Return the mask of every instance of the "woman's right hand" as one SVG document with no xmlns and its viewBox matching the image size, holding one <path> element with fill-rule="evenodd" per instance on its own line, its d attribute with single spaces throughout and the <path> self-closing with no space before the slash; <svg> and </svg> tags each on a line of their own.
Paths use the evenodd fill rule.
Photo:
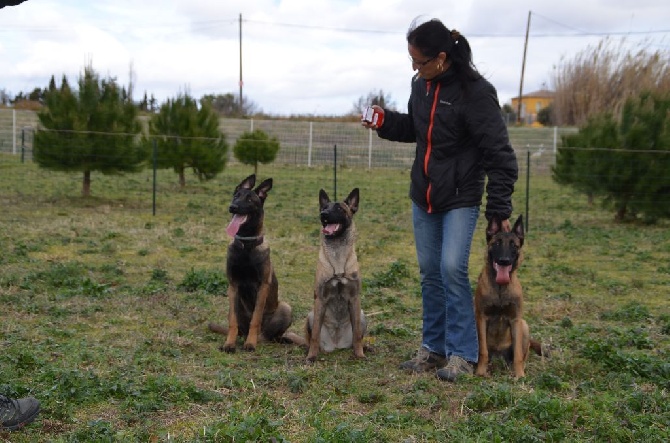
<svg viewBox="0 0 670 443">
<path fill-rule="evenodd" d="M 361 117 L 361 123 L 365 128 L 370 129 L 377 129 L 381 127 L 383 123 L 384 117 L 384 109 L 377 105 L 373 105 L 366 108 L 366 109 Z"/>
</svg>

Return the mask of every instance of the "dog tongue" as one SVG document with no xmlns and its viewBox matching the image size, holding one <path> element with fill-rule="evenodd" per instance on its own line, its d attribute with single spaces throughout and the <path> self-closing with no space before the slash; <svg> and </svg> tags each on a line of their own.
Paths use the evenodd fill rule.
<svg viewBox="0 0 670 443">
<path fill-rule="evenodd" d="M 494 268 L 496 271 L 496 283 L 500 285 L 504 285 L 509 284 L 510 280 L 510 274 L 512 267 L 511 265 L 507 266 L 502 266 L 494 263 Z"/>
<path fill-rule="evenodd" d="M 323 227 L 322 232 L 327 235 L 331 235 L 335 233 L 340 228 L 340 224 L 327 224 L 327 225 Z"/>
<path fill-rule="evenodd" d="M 239 230 L 240 226 L 247 220 L 247 216 L 236 214 L 234 214 L 231 221 L 226 229 L 227 234 L 231 237 L 235 236 Z"/>
</svg>

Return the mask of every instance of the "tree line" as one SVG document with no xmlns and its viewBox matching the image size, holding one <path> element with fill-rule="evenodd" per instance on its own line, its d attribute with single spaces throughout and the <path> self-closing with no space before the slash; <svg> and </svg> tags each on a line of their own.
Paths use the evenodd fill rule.
<svg viewBox="0 0 670 443">
<path fill-rule="evenodd" d="M 33 160 L 42 168 L 57 171 L 82 173 L 82 196 L 91 195 L 91 174 L 96 171 L 105 174 L 134 173 L 151 166 L 161 169 L 173 169 L 182 187 L 186 185 L 186 173 L 190 168 L 199 180 L 210 180 L 224 170 L 228 157 L 229 145 L 224 134 L 219 128 L 219 115 L 210 99 L 196 100 L 185 93 L 166 101 L 149 119 L 145 126 L 139 118 L 140 111 L 130 98 L 127 90 L 113 78 L 101 78 L 89 64 L 78 79 L 78 88 L 73 89 L 64 75 L 58 87 L 53 76 L 43 94 L 44 107 L 37 112 L 40 125 L 35 134 L 33 145 Z M 257 167 L 258 163 L 268 163 L 274 160 L 279 149 L 279 141 L 259 130 L 244 133 L 238 138 L 233 153 L 240 162 Z"/>
</svg>

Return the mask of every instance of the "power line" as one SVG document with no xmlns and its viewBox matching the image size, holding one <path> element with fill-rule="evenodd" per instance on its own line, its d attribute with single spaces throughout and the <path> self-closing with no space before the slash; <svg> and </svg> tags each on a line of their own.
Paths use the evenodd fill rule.
<svg viewBox="0 0 670 443">
<path fill-rule="evenodd" d="M 586 31 L 567 25 L 533 12 L 533 14 L 559 26 L 574 31 L 569 33 L 562 32 L 530 33 L 531 38 L 599 36 L 612 35 L 616 36 L 666 34 L 670 33 L 670 29 L 630 31 Z M 246 23 L 289 28 L 357 34 L 375 34 L 404 35 L 405 31 L 335 27 L 257 20 L 243 19 Z M 126 26 L 144 29 L 168 29 L 173 30 L 178 26 L 188 26 L 192 29 L 213 29 L 219 26 L 230 26 L 237 25 L 238 19 L 216 19 L 204 20 L 182 23 L 160 23 L 154 22 L 150 24 L 144 23 L 127 23 Z M 65 26 L 35 26 L 5 25 L 0 29 L 0 33 L 4 33 L 16 31 L 33 32 L 59 32 L 71 29 Z M 470 33 L 465 36 L 471 38 L 518 38 L 525 36 L 521 33 Z M 98 28 L 111 32 L 116 29 L 102 26 Z M 117 25 L 124 26 L 122 22 Z"/>
<path fill-rule="evenodd" d="M 603 31 L 593 32 L 580 30 L 576 28 L 568 26 L 541 16 L 543 18 L 571 30 L 576 31 L 572 33 L 557 32 L 547 33 L 532 33 L 529 35 L 536 38 L 551 37 L 568 37 L 591 36 L 624 35 L 641 35 L 664 34 L 670 33 L 670 29 L 638 31 L 631 31 L 607 32 Z M 243 19 L 244 22 L 273 26 L 301 29 L 305 29 L 351 33 L 399 34 L 404 34 L 404 31 L 395 31 L 364 29 L 333 27 L 314 25 L 307 25 L 291 23 L 274 22 Z M 513 33 L 472 33 L 465 36 L 470 38 L 474 37 L 481 38 L 516 38 L 523 37 L 525 34 Z"/>
<path fill-rule="evenodd" d="M 387 34 L 404 34 L 403 32 L 395 31 L 376 30 L 332 27 L 312 25 L 308 25 L 289 23 L 272 22 L 252 20 L 245 19 L 244 21 L 250 23 L 262 24 L 265 25 L 282 27 L 297 28 L 317 30 L 341 32 L 346 33 L 364 33 Z"/>
<path fill-rule="evenodd" d="M 570 29 L 577 32 L 581 34 L 584 34 L 588 31 L 584 31 L 580 29 L 567 25 L 564 24 L 549 18 L 537 13 L 538 12 L 531 12 L 535 15 L 545 20 L 567 29 Z"/>
</svg>

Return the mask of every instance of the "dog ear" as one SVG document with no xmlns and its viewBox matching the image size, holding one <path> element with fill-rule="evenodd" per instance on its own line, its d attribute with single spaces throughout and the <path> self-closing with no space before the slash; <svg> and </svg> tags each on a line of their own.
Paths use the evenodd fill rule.
<svg viewBox="0 0 670 443">
<path fill-rule="evenodd" d="M 235 191 L 239 190 L 240 188 L 249 190 L 253 188 L 256 179 L 255 174 L 252 174 L 240 182 L 240 183 L 235 189 Z"/>
<path fill-rule="evenodd" d="M 522 215 L 519 215 L 512 229 L 512 232 L 515 233 L 520 240 L 521 244 L 521 246 L 523 246 L 524 238 L 524 228 Z"/>
<path fill-rule="evenodd" d="M 321 189 L 320 188 L 319 195 L 319 206 L 322 211 L 330 202 L 330 199 L 325 190 Z"/>
<path fill-rule="evenodd" d="M 268 192 L 272 189 L 273 182 L 272 178 L 268 178 L 259 185 L 254 191 L 259 197 L 263 202 L 267 196 Z"/>
<path fill-rule="evenodd" d="M 353 215 L 357 212 L 359 203 L 359 188 L 354 188 L 344 202 L 345 202 L 352 212 Z"/>
<path fill-rule="evenodd" d="M 486 231 L 486 243 L 490 242 L 491 238 L 501 230 L 502 223 L 501 222 L 498 216 L 492 216 L 488 223 L 488 225 Z"/>
</svg>

